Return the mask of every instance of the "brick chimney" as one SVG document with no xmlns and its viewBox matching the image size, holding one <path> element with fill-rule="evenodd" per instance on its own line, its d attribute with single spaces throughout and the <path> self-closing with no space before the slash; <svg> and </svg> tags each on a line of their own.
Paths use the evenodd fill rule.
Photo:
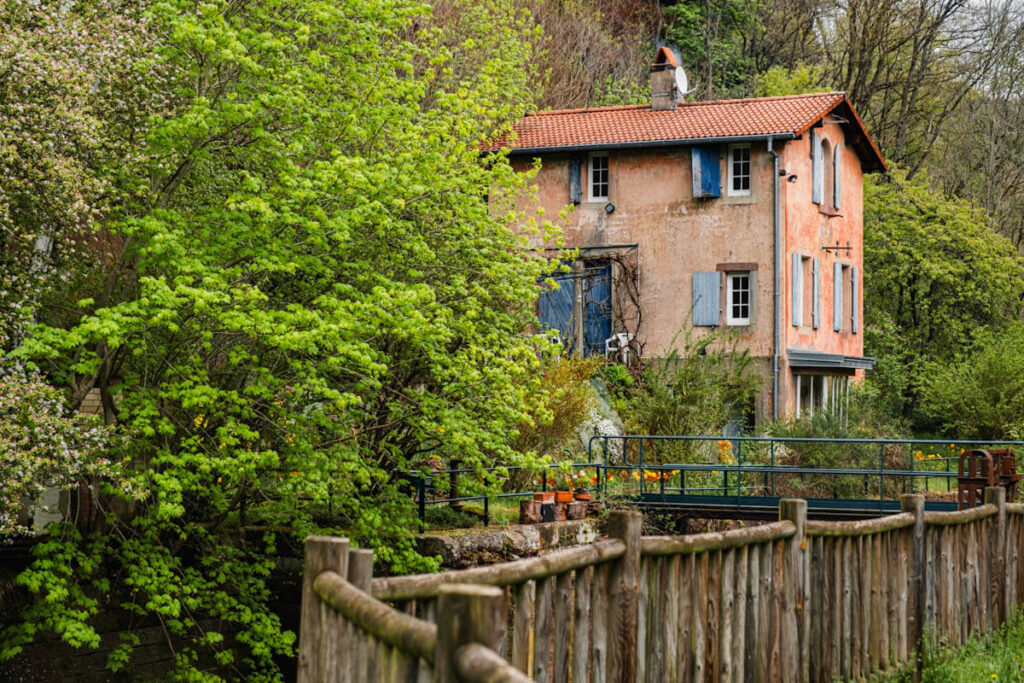
<svg viewBox="0 0 1024 683">
<path fill-rule="evenodd" d="M 680 65 L 672 50 L 666 47 L 659 47 L 655 60 L 650 69 L 650 75 L 652 110 L 674 110 L 684 94 L 678 91 L 675 74 L 675 69 Z"/>
</svg>

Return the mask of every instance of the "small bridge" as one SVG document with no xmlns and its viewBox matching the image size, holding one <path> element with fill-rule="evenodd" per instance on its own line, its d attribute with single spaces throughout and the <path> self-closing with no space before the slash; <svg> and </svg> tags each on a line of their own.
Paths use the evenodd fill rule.
<svg viewBox="0 0 1024 683">
<path fill-rule="evenodd" d="M 585 482 L 592 482 L 592 492 L 597 500 L 631 502 L 640 510 L 701 518 L 751 520 L 775 520 L 781 498 L 798 497 L 807 501 L 808 519 L 828 521 L 865 519 L 898 513 L 902 494 L 924 493 L 927 512 L 948 512 L 971 506 L 962 504 L 965 496 L 958 492 L 962 455 L 981 449 L 1004 450 L 1018 448 L 1024 454 L 1024 441 L 873 439 L 786 437 L 621 435 L 592 437 L 588 445 L 588 462 L 572 463 L 570 470 Z M 467 479 L 478 479 L 480 470 L 456 467 L 408 474 L 412 492 L 422 520 L 429 505 L 482 502 L 484 524 L 489 524 L 489 506 L 493 500 L 526 499 L 564 483 L 555 480 L 565 472 L 554 464 L 534 478 L 535 487 L 480 495 L 459 495 Z M 521 467 L 487 468 L 513 474 Z M 1013 502 L 1015 486 L 1007 486 L 1008 499 Z M 439 478 L 446 486 L 439 494 L 436 485 Z M 979 490 L 996 482 L 981 483 Z"/>
<path fill-rule="evenodd" d="M 779 437 L 729 437 L 625 435 L 592 437 L 588 447 L 591 462 L 598 461 L 605 472 L 602 491 L 607 495 L 608 483 L 618 476 L 638 481 L 635 499 L 640 510 L 670 512 L 701 518 L 774 520 L 782 497 L 798 496 L 807 501 L 809 520 L 854 520 L 894 514 L 900 510 L 899 496 L 909 493 L 951 494 L 947 500 L 927 499 L 924 508 L 930 512 L 948 512 L 964 508 L 957 484 L 963 477 L 961 462 L 963 456 L 975 450 L 1024 447 L 1024 441 L 874 439 Z M 679 463 L 672 459 L 685 456 Z"/>
</svg>

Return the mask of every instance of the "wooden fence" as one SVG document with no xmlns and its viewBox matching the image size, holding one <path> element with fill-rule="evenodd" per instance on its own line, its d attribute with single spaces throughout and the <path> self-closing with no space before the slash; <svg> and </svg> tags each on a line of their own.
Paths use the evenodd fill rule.
<svg viewBox="0 0 1024 683">
<path fill-rule="evenodd" d="M 1006 504 L 1003 488 L 987 489 L 985 506 L 962 512 L 925 513 L 922 495 L 903 496 L 901 514 L 855 522 L 807 522 L 805 500 L 782 500 L 779 522 L 724 532 L 672 537 L 642 537 L 639 513 L 620 511 L 609 514 L 608 540 L 515 562 L 431 575 L 370 579 L 371 552 L 350 550 L 343 539 L 310 538 L 307 545 L 299 671 L 299 681 L 538 681 L 542 682 L 749 681 L 825 681 L 863 677 L 913 663 L 925 636 L 959 645 L 973 632 L 987 632 L 1001 624 L 1024 595 L 1024 564 L 1018 561 L 1024 538 L 1024 505 Z"/>
</svg>

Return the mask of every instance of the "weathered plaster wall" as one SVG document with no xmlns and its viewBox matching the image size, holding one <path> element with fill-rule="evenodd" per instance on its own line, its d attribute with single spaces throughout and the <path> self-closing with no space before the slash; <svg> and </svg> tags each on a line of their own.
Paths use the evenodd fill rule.
<svg viewBox="0 0 1024 683">
<path fill-rule="evenodd" d="M 563 233 L 567 247 L 592 247 L 638 243 L 639 291 L 643 314 L 638 336 L 647 357 L 665 356 L 677 332 L 690 322 L 693 271 L 714 271 L 719 264 L 756 263 L 756 296 L 751 325 L 736 328 L 742 344 L 749 347 L 754 356 L 768 357 L 771 353 L 772 333 L 771 299 L 772 285 L 771 158 L 760 143 L 752 146 L 752 191 L 749 197 L 726 197 L 725 145 L 722 160 L 723 197 L 705 200 L 693 199 L 690 148 L 609 152 L 610 185 L 608 200 L 616 206 L 612 214 L 605 213 L 605 201 L 587 202 L 585 167 L 583 201 L 569 216 Z M 546 156 L 536 179 L 540 203 L 548 216 L 554 216 L 568 203 L 569 155 Z M 520 169 L 528 168 L 531 160 L 521 159 L 514 161 Z"/>
<path fill-rule="evenodd" d="M 606 201 L 588 202 L 586 156 L 583 169 L 583 201 L 569 214 L 564 227 L 565 246 L 579 248 L 637 244 L 640 301 L 643 311 L 638 337 L 646 357 L 664 357 L 678 332 L 690 322 L 693 272 L 715 270 L 722 264 L 751 263 L 756 270 L 756 292 L 750 325 L 734 328 L 742 345 L 761 361 L 766 380 L 770 381 L 773 310 L 772 159 L 763 142 L 751 143 L 752 185 L 750 197 L 728 197 L 727 145 L 721 145 L 722 197 L 714 199 L 693 199 L 690 148 L 609 151 L 610 186 L 608 199 L 616 208 L 610 215 L 605 210 Z M 785 349 L 792 348 L 855 356 L 863 355 L 862 330 L 854 334 L 847 319 L 840 333 L 833 330 L 833 263 L 859 266 L 858 307 L 863 312 L 863 200 L 861 162 L 852 146 L 842 145 L 841 206 L 836 216 L 812 203 L 812 170 L 809 134 L 781 145 L 780 168 L 797 177 L 795 182 L 779 182 L 784 239 L 783 320 L 780 377 L 781 414 L 795 410 L 795 395 Z M 792 326 L 792 253 L 820 259 L 820 327 L 814 330 L 809 313 L 800 327 Z M 547 155 L 536 178 L 539 202 L 547 217 L 556 216 L 569 202 L 569 154 Z M 841 125 L 827 124 L 815 130 L 833 146 L 844 137 Z M 519 170 L 526 170 L 534 160 L 521 157 L 512 160 Z M 852 247 L 848 252 L 822 250 L 837 243 Z M 813 283 L 805 277 L 804 290 L 809 293 Z M 721 306 L 725 323 L 725 286 Z M 760 410 L 769 410 L 766 394 Z M 708 328 L 696 328 L 695 335 L 705 334 Z M 533 209 L 526 200 L 520 208 Z M 682 334 L 674 344 L 682 347 Z"/>
<path fill-rule="evenodd" d="M 784 189 L 785 263 L 783 358 L 787 349 L 802 349 L 853 356 L 863 356 L 863 179 L 859 157 L 851 146 L 842 144 L 841 207 L 834 216 L 812 202 L 812 167 L 810 134 L 786 143 L 781 156 L 781 165 L 791 174 L 796 174 L 797 181 L 779 183 Z M 813 330 L 811 317 L 805 315 L 801 327 L 792 326 L 792 256 L 794 252 L 820 260 L 821 276 L 821 309 L 820 328 Z M 849 319 L 844 319 L 842 332 L 833 330 L 833 275 L 835 262 L 858 267 L 858 307 L 861 312 L 861 326 L 857 333 L 852 332 Z M 792 376 L 784 362 L 780 376 L 780 395 L 785 399 L 780 405 L 784 414 L 795 410 L 795 397 Z M 841 125 L 827 124 L 814 130 L 833 147 L 845 139 Z M 837 242 L 842 246 L 850 245 L 850 251 L 823 250 L 824 246 L 834 246 Z M 808 291 L 812 284 L 805 278 L 803 290 Z M 843 286 L 849 291 L 850 283 L 847 279 Z M 857 376 L 863 376 L 863 370 L 857 370 Z"/>
</svg>

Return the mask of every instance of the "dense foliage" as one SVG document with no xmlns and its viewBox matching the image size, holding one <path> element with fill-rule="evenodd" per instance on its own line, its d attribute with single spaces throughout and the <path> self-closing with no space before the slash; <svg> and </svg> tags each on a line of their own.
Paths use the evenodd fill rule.
<svg viewBox="0 0 1024 683">
<path fill-rule="evenodd" d="M 923 413 L 947 432 L 969 438 L 1020 440 L 1024 435 L 1024 327 L 1019 323 L 998 332 L 987 332 L 981 335 L 951 362 L 930 362 L 925 364 L 921 384 L 921 403 Z"/>
<path fill-rule="evenodd" d="M 650 434 L 720 434 L 727 424 L 745 425 L 753 412 L 753 403 L 764 379 L 756 367 L 748 349 L 739 348 L 733 336 L 722 331 L 698 336 L 686 331 L 679 351 L 674 343 L 667 357 L 644 362 L 635 379 L 613 371 L 606 373 L 612 389 L 621 399 L 617 407 L 627 421 L 626 428 L 629 433 Z"/>
<path fill-rule="evenodd" d="M 473 466 L 529 458 L 510 448 L 508 436 L 525 420 L 544 416 L 544 392 L 535 373 L 545 343 L 522 334 L 532 320 L 536 279 L 551 266 L 524 249 L 512 203 L 523 184 L 501 157 L 480 158 L 478 145 L 525 110 L 536 33 L 528 16 L 503 2 L 444 2 L 455 13 L 437 16 L 422 2 L 191 2 L 160 0 L 125 19 L 122 8 L 97 3 L 20 5 L 5 21 L 27 35 L 42 23 L 58 35 L 84 21 L 97 51 L 114 51 L 109 70 L 86 76 L 74 96 L 119 94 L 114 106 L 82 106 L 97 141 L 117 140 L 116 148 L 63 150 L 76 175 L 55 177 L 58 188 L 94 192 L 105 202 L 89 223 L 66 221 L 85 231 L 91 257 L 45 263 L 65 284 L 41 290 L 37 320 L 15 356 L 37 366 L 77 404 L 91 388 L 100 391 L 107 423 L 120 436 L 107 455 L 130 464 L 105 495 L 132 495 L 135 515 L 107 514 L 102 530 L 55 525 L 18 582 L 37 597 L 22 625 L 5 633 L 3 654 L 11 655 L 39 629 L 54 631 L 74 646 L 98 643 L 91 622 L 101 607 L 159 620 L 175 642 L 178 677 L 215 679 L 219 675 L 257 680 L 276 678 L 273 656 L 290 651 L 294 639 L 266 607 L 276 543 L 326 525 L 344 530 L 399 571 L 433 566 L 410 550 L 416 523 L 398 474 L 434 450 Z M 10 222 L 29 236 L 51 219 L 16 213 Z M 38 108 L 11 107 L 15 129 L 32 128 Z M 147 50 L 122 50 L 121 18 Z M 133 636 L 110 660 L 115 669 L 126 663 Z M 146 76 L 141 98 L 130 97 L 136 73 Z M 64 46 L 42 45 L 46 58 L 58 61 Z M 16 150 L 16 162 L 30 166 L 33 149 Z M 74 242 L 63 234 L 50 236 L 61 250 Z M 220 630 L 206 630 L 208 619 L 221 620 Z"/>
<path fill-rule="evenodd" d="M 89 485 L 98 477 L 117 476 L 119 465 L 109 461 L 109 433 L 97 420 L 80 414 L 65 416 L 63 395 L 40 379 L 7 368 L 4 376 L 0 377 L 0 486 L 4 493 L 0 500 L 0 535 L 25 532 L 25 506 L 38 501 L 45 490 L 54 487 L 68 489 L 78 485 Z"/>
<path fill-rule="evenodd" d="M 963 201 L 949 198 L 930 188 L 923 176 L 909 181 L 903 172 L 895 169 L 888 177 L 868 180 L 865 185 L 865 286 L 866 346 L 878 356 L 878 366 L 871 374 L 871 380 L 880 390 L 879 399 L 892 415 L 915 419 L 918 426 L 925 424 L 918 410 L 920 399 L 919 383 L 972 347 L 976 339 L 987 331 L 1001 328 L 1019 317 L 1024 288 L 1024 266 L 1009 241 L 993 232 L 981 211 Z"/>
</svg>

